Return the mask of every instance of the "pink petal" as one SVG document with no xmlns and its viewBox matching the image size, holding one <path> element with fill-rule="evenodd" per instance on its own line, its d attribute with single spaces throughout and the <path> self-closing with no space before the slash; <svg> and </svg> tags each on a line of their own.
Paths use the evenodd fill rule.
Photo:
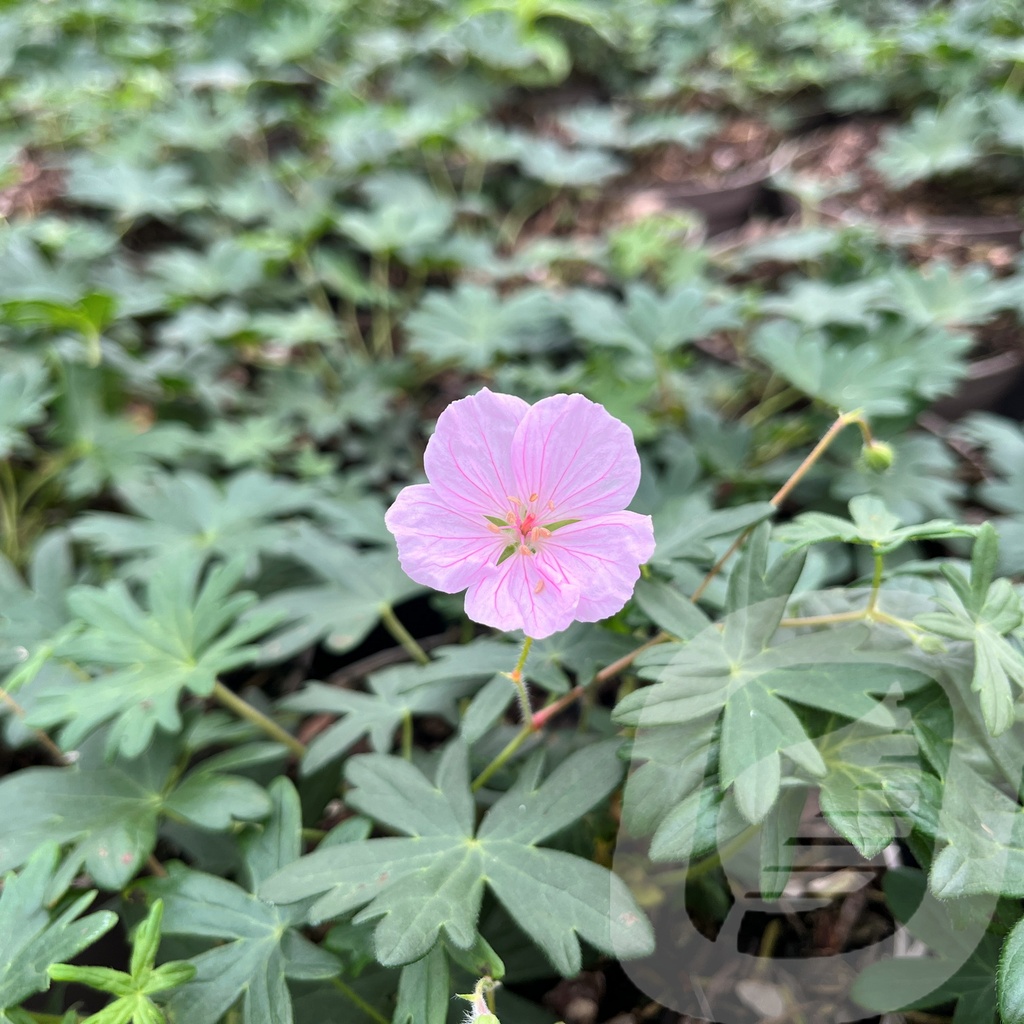
<svg viewBox="0 0 1024 1024">
<path fill-rule="evenodd" d="M 578 394 L 551 396 L 529 408 L 512 440 L 512 463 L 517 487 L 514 493 L 525 502 L 537 494 L 536 507 L 545 520 L 556 520 L 587 517 L 620 511 L 626 507 L 634 495 L 640 481 L 640 464 L 630 429 L 599 405 Z M 541 511 L 549 508 L 549 501 L 554 507 L 553 512 Z"/>
<path fill-rule="evenodd" d="M 412 485 L 403 489 L 385 516 L 385 525 L 396 537 L 399 557 L 403 570 L 415 581 L 443 592 L 454 593 L 464 589 L 496 563 L 507 541 L 489 530 L 483 516 L 453 510 L 432 485 Z"/>
<path fill-rule="evenodd" d="M 573 617 L 579 621 L 598 621 L 617 613 L 630 598 L 640 574 L 639 566 L 649 560 L 654 551 L 655 544 L 651 517 L 625 511 L 593 518 L 560 528 L 543 541 L 543 551 L 538 555 L 546 566 L 557 566 L 550 574 L 557 572 L 579 586 L 580 598 Z"/>
<path fill-rule="evenodd" d="M 514 554 L 499 565 L 496 571 L 479 577 L 466 594 L 466 613 L 472 620 L 504 631 L 521 630 L 534 639 L 542 639 L 567 628 L 576 618 L 575 609 L 579 599 L 579 588 L 575 582 L 565 579 L 543 564 L 539 555 Z"/>
<path fill-rule="evenodd" d="M 508 496 L 515 494 L 515 479 L 511 465 L 511 445 L 516 429 L 531 406 L 515 396 L 494 393 L 484 387 L 478 394 L 452 403 L 440 414 L 435 432 L 428 442 L 424 457 L 424 466 L 428 479 L 451 508 L 481 515 L 502 515 L 509 507 Z"/>
</svg>

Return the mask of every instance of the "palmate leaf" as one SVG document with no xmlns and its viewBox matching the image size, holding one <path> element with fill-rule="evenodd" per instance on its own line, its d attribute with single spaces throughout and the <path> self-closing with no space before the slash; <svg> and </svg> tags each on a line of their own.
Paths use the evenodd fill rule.
<svg viewBox="0 0 1024 1024">
<path fill-rule="evenodd" d="M 365 735 L 376 752 L 391 751 L 395 730 L 408 715 L 424 714 L 439 715 L 454 723 L 458 721 L 456 701 L 478 689 L 480 680 L 504 671 L 514 662 L 515 652 L 511 645 L 480 639 L 468 645 L 439 648 L 426 666 L 405 666 L 372 674 L 368 680 L 368 693 L 310 682 L 298 693 L 285 699 L 280 706 L 293 711 L 338 715 L 340 719 L 312 740 L 303 763 L 303 771 L 309 773 L 342 756 Z M 508 679 L 502 679 L 504 702 L 499 702 L 499 715 L 514 697 L 514 689 Z"/>
<path fill-rule="evenodd" d="M 917 688 L 926 677 L 869 648 L 870 630 L 865 626 L 837 627 L 822 633 L 800 634 L 780 644 L 774 639 L 789 596 L 802 568 L 802 559 L 789 557 L 768 567 L 767 548 L 770 529 L 766 524 L 754 532 L 748 550 L 730 578 L 727 613 L 717 628 L 707 628 L 684 643 L 661 645 L 643 654 L 636 662 L 644 676 L 655 680 L 653 685 L 628 695 L 616 708 L 613 717 L 644 732 L 704 719 L 707 744 L 711 745 L 713 719 L 722 714 L 718 769 L 721 788 L 731 787 L 739 810 L 750 823 L 762 821 L 775 802 L 781 786 L 783 754 L 813 779 L 826 775 L 826 764 L 792 705 L 808 705 L 849 718 L 891 727 L 892 716 L 874 695 L 887 693 L 892 687 Z M 640 808 L 629 811 L 652 824 L 656 814 Z M 634 797 L 659 803 L 660 796 L 633 790 Z M 682 772 L 688 773 L 701 756 L 696 749 Z"/>
<path fill-rule="evenodd" d="M 977 101 L 972 97 L 958 97 L 950 101 L 940 110 L 917 110 L 908 125 L 887 132 L 872 160 L 875 166 L 891 184 L 901 188 L 916 181 L 970 166 L 982 152 L 979 128 L 980 112 Z"/>
<path fill-rule="evenodd" d="M 95 898 L 95 892 L 83 893 L 54 918 L 49 910 L 58 894 L 53 892 L 54 875 L 58 864 L 58 848 L 47 842 L 37 848 L 20 875 L 8 875 L 0 891 L 0 1020 L 6 1020 L 5 1011 L 12 1010 L 31 995 L 48 989 L 51 982 L 46 969 L 54 962 L 74 957 L 112 928 L 117 921 L 117 916 L 107 910 L 81 917 Z"/>
<path fill-rule="evenodd" d="M 527 288 L 503 298 L 490 287 L 461 282 L 453 291 L 429 291 L 419 307 L 406 318 L 405 325 L 410 337 L 409 350 L 421 356 L 434 366 L 453 362 L 468 370 L 482 370 L 491 366 L 496 357 L 533 353 L 544 350 L 555 336 L 555 311 L 548 293 L 541 289 Z"/>
<path fill-rule="evenodd" d="M 973 536 L 978 532 L 978 527 L 966 526 L 947 520 L 934 520 L 914 526 L 900 526 L 901 520 L 887 509 L 880 499 L 872 495 L 861 495 L 849 501 L 850 520 L 818 512 L 805 512 L 778 529 L 778 538 L 797 549 L 817 543 L 836 542 L 866 545 L 879 554 L 888 553 L 911 541 Z"/>
<path fill-rule="evenodd" d="M 192 185 L 191 175 L 184 167 L 174 164 L 164 164 L 150 170 L 125 160 L 105 161 L 83 154 L 72 158 L 67 186 L 69 198 L 84 205 L 108 209 L 124 220 L 132 220 L 145 215 L 171 218 L 203 203 L 203 193 Z"/>
<path fill-rule="evenodd" d="M 917 616 L 917 624 L 943 637 L 973 643 L 975 660 L 971 689 L 978 693 L 984 720 L 991 733 L 998 736 L 1015 722 L 1015 699 L 1012 684 L 1024 689 L 1024 655 L 1008 637 L 1024 620 L 1024 610 L 1020 597 L 1008 579 L 993 580 L 998 558 L 998 542 L 995 528 L 986 522 L 978 531 L 972 555 L 970 580 L 956 567 L 942 566 L 942 572 L 956 595 L 953 601 L 939 601 L 948 611 Z"/>
<path fill-rule="evenodd" d="M 896 957 L 872 964 L 857 978 L 851 994 L 865 1008 L 883 1012 L 904 1009 L 936 1007 L 956 1000 L 955 1024 L 994 1024 L 996 1017 L 995 978 L 1000 939 L 992 933 L 986 934 L 984 919 L 966 929 L 946 902 L 938 900 L 928 891 L 925 875 L 914 869 L 901 868 L 887 871 L 883 883 L 888 902 L 896 917 L 916 939 L 930 947 L 933 956 Z M 1004 1024 L 1016 1018 L 1003 1016 Z"/>
<path fill-rule="evenodd" d="M 68 535 L 63 529 L 45 535 L 34 547 L 26 581 L 4 557 L 0 556 L 0 671 L 22 664 L 38 661 L 46 657 L 45 645 L 69 622 L 70 614 L 67 604 L 67 594 L 74 581 L 73 563 Z M 10 689 L 12 685 L 9 680 L 4 687 Z"/>
<path fill-rule="evenodd" d="M 378 961 L 386 965 L 408 964 L 427 954 L 442 937 L 456 948 L 467 949 L 476 941 L 478 914 L 485 884 L 491 889 L 516 922 L 566 978 L 579 971 L 582 958 L 577 934 L 599 949 L 623 958 L 647 954 L 653 947 L 649 926 L 623 883 L 597 863 L 536 845 L 574 822 L 617 785 L 622 770 L 613 744 L 596 744 L 573 755 L 541 784 L 542 757 L 530 760 L 511 789 L 492 806 L 474 834 L 474 800 L 469 784 L 467 748 L 453 741 L 443 755 L 433 784 L 404 759 L 367 754 L 348 760 L 348 803 L 408 837 L 374 839 L 316 851 L 269 879 L 260 894 L 274 902 L 289 903 L 316 897 L 307 917 L 316 922 L 363 907 L 355 922 L 379 920 L 374 933 Z"/>
<path fill-rule="evenodd" d="M 621 348 L 649 359 L 652 355 L 665 354 L 724 327 L 736 326 L 739 322 L 734 302 L 724 302 L 712 295 L 706 286 L 687 284 L 663 295 L 644 283 L 633 283 L 626 289 L 625 303 L 619 304 L 603 293 L 577 289 L 566 301 L 566 309 L 575 335 L 597 344 Z"/>
<path fill-rule="evenodd" d="M 261 649 L 261 659 L 278 661 L 321 642 L 332 652 L 342 653 L 358 646 L 380 620 L 382 610 L 398 605 L 423 590 L 403 572 L 393 550 L 360 551 L 305 523 L 296 529 L 290 549 L 296 558 L 305 563 L 321 582 L 278 592 L 258 606 L 259 614 L 275 616 L 283 627 L 265 642 Z"/>
<path fill-rule="evenodd" d="M 218 675 L 254 661 L 257 649 L 249 643 L 268 629 L 277 618 L 259 614 L 240 621 L 241 615 L 255 603 L 254 595 L 234 592 L 242 574 L 242 562 L 216 566 L 202 579 L 202 559 L 194 555 L 156 570 L 147 582 L 145 606 L 136 602 L 122 581 L 114 581 L 104 588 L 80 587 L 68 594 L 69 608 L 85 624 L 80 634 L 63 645 L 60 653 L 99 673 L 96 678 L 55 686 L 42 693 L 29 722 L 44 728 L 62 725 L 61 742 L 72 748 L 105 722 L 112 725 L 107 739 L 108 749 L 133 758 L 146 748 L 156 729 L 174 733 L 182 728 L 178 702 L 185 691 L 206 697 L 213 691 Z"/>
<path fill-rule="evenodd" d="M 214 1024 L 240 1000 L 242 1024 L 293 1024 L 293 1010 L 286 979 L 315 980 L 337 976 L 341 963 L 332 955 L 309 941 L 294 928 L 303 919 L 305 906 L 275 907 L 231 881 L 171 864 L 168 877 L 145 882 L 146 892 L 165 902 L 164 934 L 196 936 L 216 941 L 210 950 L 190 959 L 196 970 L 194 978 L 175 992 L 166 1006 L 170 1024 Z M 246 841 L 244 859 L 247 883 L 255 889 L 270 875 L 296 861 L 301 849 L 301 811 L 298 795 L 289 780 L 280 776 L 270 786 L 272 813 L 263 830 Z M 342 852 L 346 845 L 332 847 Z"/>
<path fill-rule="evenodd" d="M 134 481 L 118 489 L 123 501 L 134 514 L 88 513 L 72 523 L 72 533 L 106 554 L 119 557 L 133 556 L 127 571 L 147 575 L 165 563 L 176 563 L 198 551 L 230 558 L 245 555 L 250 567 L 254 567 L 260 553 L 284 546 L 289 536 L 282 519 L 309 507 L 314 495 L 312 489 L 302 484 L 253 470 L 237 474 L 220 485 L 197 473 L 183 471 L 176 474 L 156 475 L 144 481 Z"/>
<path fill-rule="evenodd" d="M 230 773 L 229 761 L 210 758 L 176 781 L 171 772 L 178 753 L 172 744 L 157 741 L 139 758 L 115 766 L 94 763 L 95 758 L 86 758 L 83 767 L 40 767 L 22 770 L 0 781 L 0 797 L 6 810 L 5 829 L 0 835 L 0 871 L 20 866 L 41 844 L 52 842 L 73 846 L 67 861 L 73 871 L 80 864 L 99 887 L 116 890 L 126 885 L 155 846 L 159 821 L 162 815 L 209 830 L 226 831 L 237 821 L 261 820 L 270 810 L 266 792 L 253 781 Z"/>
<path fill-rule="evenodd" d="M 46 414 L 46 405 L 52 395 L 48 372 L 41 362 L 34 360 L 24 360 L 6 368 L 0 379 L 0 459 L 6 459 L 14 453 L 24 451 L 27 441 L 26 429 L 43 421 Z"/>
<path fill-rule="evenodd" d="M 215 242 L 204 252 L 180 248 L 165 250 L 155 255 L 150 261 L 149 268 L 152 275 L 161 281 L 169 298 L 211 301 L 226 296 L 240 296 L 261 285 L 263 281 L 266 256 L 262 253 L 246 247 L 234 239 L 222 239 Z"/>
<path fill-rule="evenodd" d="M 165 1024 L 165 1017 L 150 997 L 154 994 L 185 984 L 196 973 L 193 965 L 180 961 L 172 961 L 156 966 L 155 961 L 160 942 L 160 927 L 163 910 L 162 901 L 156 900 L 146 918 L 137 926 L 133 938 L 129 973 L 108 967 L 93 967 L 54 962 L 48 972 L 55 980 L 82 984 L 118 997 L 103 1009 L 87 1018 L 84 1024 Z"/>
<path fill-rule="evenodd" d="M 106 414 L 99 399 L 107 382 L 101 370 L 74 364 L 64 366 L 65 386 L 59 399 L 53 436 L 74 457 L 60 476 L 69 495 L 78 498 L 97 493 L 109 484 L 121 485 L 144 479 L 165 464 L 172 462 L 195 444 L 193 432 L 182 424 L 134 422 L 130 417 Z"/>
<path fill-rule="evenodd" d="M 807 395 L 839 411 L 862 410 L 873 415 L 896 415 L 905 411 L 914 392 L 915 362 L 910 355 L 886 352 L 868 341 L 855 345 L 831 343 L 822 332 L 802 330 L 789 321 L 773 321 L 758 329 L 751 340 L 754 353 L 790 383 Z"/>
<path fill-rule="evenodd" d="M 920 804 L 941 795 L 937 793 L 938 780 L 922 771 L 916 739 L 901 728 L 883 728 L 860 721 L 827 731 L 819 745 L 828 772 L 820 779 L 820 806 L 829 824 L 866 858 L 876 856 L 898 836 L 906 835 Z"/>
<path fill-rule="evenodd" d="M 840 324 L 850 326 L 871 326 L 875 322 L 879 299 L 886 294 L 886 284 L 883 278 L 869 278 L 868 280 L 847 284 L 837 284 L 811 279 L 801 279 L 792 284 L 784 295 L 766 297 L 760 304 L 764 312 L 788 317 L 810 328 L 820 328 L 830 324 Z"/>
</svg>

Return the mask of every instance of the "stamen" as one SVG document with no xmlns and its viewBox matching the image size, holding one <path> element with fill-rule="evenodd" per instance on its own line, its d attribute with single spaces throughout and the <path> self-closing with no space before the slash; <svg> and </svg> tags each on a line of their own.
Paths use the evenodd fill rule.
<svg viewBox="0 0 1024 1024">
<path fill-rule="evenodd" d="M 548 500 L 547 505 L 548 510 L 553 512 L 555 510 L 555 506 L 553 500 Z"/>
<path fill-rule="evenodd" d="M 543 527 L 534 527 L 533 533 L 535 534 L 534 541 L 551 536 L 551 530 Z"/>
<path fill-rule="evenodd" d="M 533 553 L 531 549 L 524 543 L 521 543 L 518 550 L 521 555 L 532 555 Z"/>
<path fill-rule="evenodd" d="M 514 512 L 510 511 L 505 514 L 505 520 L 509 526 L 516 526 L 516 516 Z"/>
<path fill-rule="evenodd" d="M 543 591 L 545 586 L 545 582 L 543 579 L 539 579 L 534 589 L 534 594 L 539 594 Z"/>
<path fill-rule="evenodd" d="M 506 499 L 514 505 L 518 506 L 522 505 L 522 501 L 516 497 L 509 495 Z"/>
<path fill-rule="evenodd" d="M 530 496 L 529 500 L 532 502 L 538 500 L 539 496 L 537 492 L 533 492 Z"/>
<path fill-rule="evenodd" d="M 504 531 L 494 523 L 487 523 L 487 529 L 491 532 L 496 534 L 500 534 Z"/>
</svg>

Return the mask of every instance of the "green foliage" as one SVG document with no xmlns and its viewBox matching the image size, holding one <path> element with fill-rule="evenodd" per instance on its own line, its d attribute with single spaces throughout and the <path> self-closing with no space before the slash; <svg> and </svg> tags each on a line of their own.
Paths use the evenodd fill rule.
<svg viewBox="0 0 1024 1024">
<path fill-rule="evenodd" d="M 58 849 L 54 844 L 44 843 L 37 846 L 21 874 L 6 876 L 0 898 L 0 1021 L 12 1021 L 11 1013 L 29 996 L 49 988 L 48 968 L 53 963 L 76 955 L 112 928 L 117 917 L 109 911 L 99 911 L 87 916 L 82 916 L 94 900 L 95 892 L 83 893 L 54 915 L 49 909 L 67 887 L 68 878 L 60 885 L 55 878 L 58 867 Z"/>
<path fill-rule="evenodd" d="M 1019 628 L 1024 618 L 1020 597 L 1008 579 L 993 580 L 999 552 L 995 528 L 985 523 L 978 532 L 972 555 L 970 580 L 954 566 L 942 566 L 942 572 L 955 594 L 955 601 L 939 601 L 948 611 L 918 616 L 918 624 L 943 637 L 972 643 L 974 648 L 974 671 L 971 688 L 978 693 L 985 722 L 994 736 L 1007 730 L 1015 719 L 1015 697 L 1011 683 L 1024 688 L 1024 655 L 1006 636 Z"/>
<path fill-rule="evenodd" d="M 195 558 L 166 563 L 149 578 L 144 606 L 137 603 L 123 582 L 117 581 L 104 588 L 78 587 L 67 596 L 70 610 L 83 624 L 79 634 L 62 646 L 61 654 L 91 669 L 96 675 L 47 690 L 33 719 L 42 728 L 63 724 L 62 741 L 73 748 L 102 724 L 111 723 L 106 749 L 134 758 L 147 747 L 157 729 L 173 733 L 182 727 L 178 703 L 184 691 L 209 697 L 220 674 L 252 662 L 257 649 L 248 643 L 265 632 L 277 616 L 257 615 L 240 622 L 240 617 L 255 601 L 254 595 L 234 592 L 243 572 L 241 562 L 215 566 L 201 579 L 202 560 Z M 138 692 L 147 695 L 144 701 L 132 700 Z"/>
<path fill-rule="evenodd" d="M 0 148 L 0 727 L 3 736 L 0 923 L 0 1024 L 33 1024 L 44 992 L 46 1017 L 82 1024 L 63 979 L 84 981 L 113 997 L 91 1020 L 180 1024 L 316 1024 L 330 1020 L 439 1024 L 459 1014 L 453 996 L 502 977 L 495 1013 L 506 1024 L 551 1021 L 533 999 L 576 972 L 649 951 L 646 918 L 695 908 L 712 931 L 734 891 L 759 883 L 764 902 L 798 891 L 813 851 L 800 832 L 814 806 L 841 842 L 872 858 L 898 839 L 924 873 L 887 872 L 889 909 L 933 954 L 874 966 L 855 991 L 879 1009 L 958 1000 L 957 1021 L 1020 1017 L 1018 900 L 1024 893 L 1021 799 L 1024 612 L 1014 577 L 1024 572 L 1024 435 L 1016 422 L 977 414 L 947 428 L 929 407 L 945 395 L 970 405 L 975 384 L 1024 317 L 1024 265 L 997 246 L 921 241 L 911 251 L 882 224 L 824 225 L 821 198 L 845 188 L 866 211 L 882 177 L 940 214 L 962 215 L 967 198 L 1011 218 L 1022 169 L 1019 20 L 1005 3 L 598 4 L 589 0 L 486 0 L 449 4 L 92 0 L 87 4 L 8 4 L 0 15 L 0 98 L 8 115 Z M 525 729 L 513 682 L 516 644 L 466 620 L 459 596 L 429 594 L 402 574 L 382 515 L 402 485 L 421 479 L 423 443 L 444 406 L 485 386 L 530 400 L 578 390 L 633 429 L 643 466 L 634 509 L 653 516 L 658 548 L 622 611 L 534 643 L 523 671 L 536 729 Z M 866 175 L 832 175 L 821 189 L 799 186 L 808 100 L 830 117 L 898 110 Z M 759 225 L 726 234 L 688 198 L 770 172 L 804 204 L 789 226 L 758 201 Z M 93 943 L 117 912 L 135 955 L 117 971 Z M 647 859 L 618 860 L 628 835 L 649 843 Z M 93 889 L 106 890 L 109 908 L 86 916 Z"/>
<path fill-rule="evenodd" d="M 160 937 L 163 903 L 157 899 L 144 920 L 139 924 L 134 935 L 129 973 L 102 967 L 87 967 L 57 963 L 50 965 L 49 974 L 55 980 L 82 984 L 118 997 L 102 1010 L 87 1018 L 89 1024 L 162 1024 L 166 1019 L 150 996 L 188 982 L 195 974 L 195 966 L 181 961 L 166 962 L 157 967 L 155 963 Z"/>
<path fill-rule="evenodd" d="M 303 907 L 276 908 L 257 898 L 239 884 L 176 865 L 167 878 L 147 882 L 146 891 L 168 905 L 162 928 L 167 935 L 186 935 L 218 940 L 218 944 L 188 961 L 196 973 L 190 983 L 174 992 L 167 1006 L 169 1020 L 212 1024 L 241 999 L 241 1019 L 247 1024 L 292 1024 L 292 1003 L 286 979 L 309 980 L 331 978 L 339 972 L 337 959 L 302 936 L 294 927 L 303 918 Z M 299 856 L 301 819 L 298 795 L 286 778 L 280 778 L 271 786 L 272 814 L 260 832 L 252 836 L 243 849 L 246 882 L 255 889 L 277 871 L 292 863 Z"/>
<path fill-rule="evenodd" d="M 617 785 L 622 770 L 613 746 L 593 745 L 574 755 L 541 784 L 542 757 L 535 757 L 520 772 L 514 786 L 492 806 L 475 830 L 466 751 L 460 743 L 451 743 L 439 764 L 434 784 L 402 759 L 377 755 L 359 756 L 348 761 L 349 803 L 409 838 L 374 839 L 316 852 L 276 874 L 260 890 L 265 899 L 288 904 L 316 897 L 307 915 L 316 922 L 363 907 L 355 922 L 379 920 L 374 933 L 376 956 L 385 965 L 407 964 L 427 954 L 442 935 L 460 950 L 473 945 L 484 885 L 491 888 L 516 922 L 566 977 L 580 970 L 581 956 L 577 934 L 599 949 L 638 956 L 651 950 L 651 936 L 644 918 L 621 881 L 590 861 L 536 845 L 572 824 Z"/>
<path fill-rule="evenodd" d="M 803 513 L 790 523 L 780 528 L 779 537 L 794 548 L 802 548 L 814 543 L 835 542 L 866 545 L 879 554 L 889 553 L 912 541 L 975 535 L 977 529 L 945 520 L 935 520 L 914 526 L 900 526 L 901 520 L 887 509 L 880 499 L 865 495 L 852 499 L 849 504 L 850 519 L 814 512 Z"/>
</svg>

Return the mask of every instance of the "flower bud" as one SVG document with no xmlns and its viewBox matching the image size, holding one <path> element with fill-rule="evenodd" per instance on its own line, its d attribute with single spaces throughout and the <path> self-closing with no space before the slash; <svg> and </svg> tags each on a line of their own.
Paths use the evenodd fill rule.
<svg viewBox="0 0 1024 1024">
<path fill-rule="evenodd" d="M 891 445 L 881 441 L 873 440 L 863 445 L 860 458 L 862 465 L 873 472 L 882 472 L 890 468 L 895 463 L 895 453 Z"/>
</svg>

